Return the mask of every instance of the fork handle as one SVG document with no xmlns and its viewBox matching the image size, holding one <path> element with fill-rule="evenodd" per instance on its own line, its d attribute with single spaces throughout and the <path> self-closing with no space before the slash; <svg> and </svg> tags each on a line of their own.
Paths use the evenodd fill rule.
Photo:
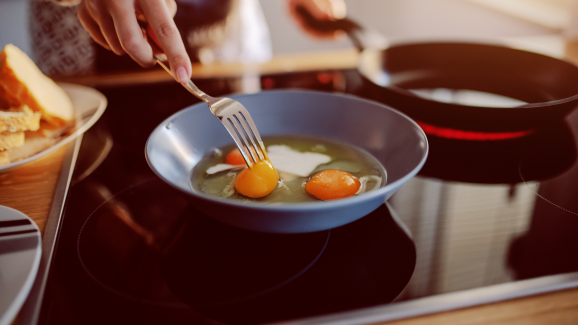
<svg viewBox="0 0 578 325">
<path fill-rule="evenodd" d="M 208 103 L 209 103 L 215 100 L 214 98 L 208 95 L 197 87 L 190 79 L 187 82 L 182 84 L 188 91 L 200 99 Z M 168 66 L 167 61 L 166 55 L 162 54 L 156 54 L 154 56 L 158 64 L 174 78 L 174 76 Z"/>
<path fill-rule="evenodd" d="M 174 78 L 174 76 L 171 71 L 169 67 L 168 61 L 166 56 L 163 52 L 154 33 L 150 25 L 146 25 L 146 30 L 150 45 L 153 50 L 153 53 L 160 53 L 158 54 L 154 54 L 154 57 L 159 65 Z M 188 82 L 182 84 L 189 92 L 198 98 L 208 103 L 215 101 L 215 98 L 211 97 L 201 90 L 189 79 Z"/>
</svg>

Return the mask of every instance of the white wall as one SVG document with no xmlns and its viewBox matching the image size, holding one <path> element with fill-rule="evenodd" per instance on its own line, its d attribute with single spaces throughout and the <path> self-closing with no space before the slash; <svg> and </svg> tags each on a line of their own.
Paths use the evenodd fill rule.
<svg viewBox="0 0 578 325">
<path fill-rule="evenodd" d="M 28 0 L 0 0 L 0 46 L 3 48 L 5 44 L 12 43 L 30 55 L 30 47 L 28 35 Z"/>
<path fill-rule="evenodd" d="M 394 42 L 413 39 L 458 38 L 464 39 L 481 38 L 492 38 L 552 34 L 556 31 L 470 3 L 459 0 L 347 0 L 349 17 L 377 30 Z M 347 38 L 340 41 L 322 41 L 314 39 L 302 32 L 287 14 L 286 0 L 260 0 L 272 35 L 273 53 L 301 52 L 351 47 Z M 28 0 L 0 0 L 0 47 L 12 42 L 29 54 L 30 48 L 28 37 Z"/>
<path fill-rule="evenodd" d="M 348 17 L 365 26 L 370 26 L 388 38 L 393 43 L 407 40 L 440 39 L 456 38 L 463 39 L 495 38 L 551 34 L 557 32 L 541 26 L 473 3 L 460 0 L 345 0 L 348 8 Z M 273 53 L 280 53 L 306 51 L 333 48 L 352 47 L 346 39 L 339 42 L 324 42 L 316 41 L 304 34 L 286 14 L 286 0 L 260 0 L 273 38 Z"/>
</svg>

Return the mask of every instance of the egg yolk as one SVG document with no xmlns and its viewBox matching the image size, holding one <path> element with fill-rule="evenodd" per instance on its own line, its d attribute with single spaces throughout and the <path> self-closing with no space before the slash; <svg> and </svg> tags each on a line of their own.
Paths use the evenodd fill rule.
<svg viewBox="0 0 578 325">
<path fill-rule="evenodd" d="M 232 150 L 226 157 L 226 163 L 230 165 L 244 165 L 245 163 L 240 151 L 237 147 L 236 149 Z"/>
<path fill-rule="evenodd" d="M 235 189 L 242 195 L 252 198 L 258 198 L 266 196 L 274 190 L 278 183 L 278 176 L 276 171 L 270 162 L 265 159 L 254 164 L 252 168 L 246 168 L 237 175 L 234 182 Z"/>
<path fill-rule="evenodd" d="M 305 190 L 310 194 L 320 200 L 332 200 L 344 198 L 355 195 L 361 186 L 360 181 L 352 175 L 346 172 L 339 170 L 325 170 L 313 176 L 305 185 Z"/>
<path fill-rule="evenodd" d="M 226 160 L 225 162 L 230 165 L 245 165 L 245 162 L 239 149 L 237 148 L 233 150 L 226 156 Z M 253 164 L 253 160 L 251 156 L 248 157 Z M 250 149 L 254 155 L 255 153 L 254 149 Z"/>
</svg>

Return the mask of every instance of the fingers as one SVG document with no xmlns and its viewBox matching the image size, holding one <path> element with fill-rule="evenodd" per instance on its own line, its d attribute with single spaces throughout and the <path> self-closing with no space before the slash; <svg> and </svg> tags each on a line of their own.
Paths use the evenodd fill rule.
<svg viewBox="0 0 578 325">
<path fill-rule="evenodd" d="M 171 16 L 172 17 L 174 17 L 176 13 L 177 9 L 177 5 L 175 1 L 176 0 L 165 0 L 166 5 Z"/>
<path fill-rule="evenodd" d="M 86 0 L 85 5 L 89 14 L 94 20 L 98 25 L 109 47 L 114 53 L 118 55 L 122 55 L 126 53 L 122 47 L 116 33 L 114 23 L 106 7 L 105 1 L 93 0 Z"/>
<path fill-rule="evenodd" d="M 86 7 L 86 3 L 84 0 L 79 6 L 77 12 L 78 17 L 81 23 L 88 32 L 95 42 L 100 45 L 109 50 L 111 49 L 108 44 L 101 31 L 99 26 L 89 13 Z"/>
<path fill-rule="evenodd" d="M 153 53 L 151 47 L 147 41 L 146 35 L 143 32 L 137 21 L 137 17 L 135 14 L 135 10 L 134 3 L 128 3 L 125 1 L 112 0 L 114 1 L 109 1 L 108 10 L 112 18 L 118 39 L 124 51 L 128 54 L 140 65 L 144 67 L 149 67 L 154 65 Z"/>
<path fill-rule="evenodd" d="M 145 68 L 154 64 L 153 52 L 143 28 L 139 24 L 137 19 L 148 22 L 154 34 L 158 36 L 159 44 L 167 56 L 173 74 L 179 82 L 184 83 L 191 77 L 191 63 L 177 28 L 172 18 L 176 12 L 176 2 L 172 0 L 82 0 L 78 10 L 78 14 L 80 21 L 97 43 L 119 55 L 127 53 L 138 63 Z"/>
<path fill-rule="evenodd" d="M 190 78 L 192 69 L 190 60 L 178 30 L 172 18 L 172 15 L 167 6 L 165 0 L 140 0 L 139 4 L 150 26 L 158 41 L 160 46 L 168 58 L 171 70 L 177 81 L 181 83 L 187 82 Z"/>
<path fill-rule="evenodd" d="M 319 20 L 328 20 L 332 19 L 329 1 L 327 0 L 288 0 L 289 9 L 292 14 L 296 14 L 296 7 L 303 7 L 314 17 Z"/>
<path fill-rule="evenodd" d="M 330 10 L 332 15 L 332 19 L 342 19 L 346 17 L 347 12 L 347 8 L 346 4 L 344 0 L 329 0 L 331 9 Z"/>
</svg>

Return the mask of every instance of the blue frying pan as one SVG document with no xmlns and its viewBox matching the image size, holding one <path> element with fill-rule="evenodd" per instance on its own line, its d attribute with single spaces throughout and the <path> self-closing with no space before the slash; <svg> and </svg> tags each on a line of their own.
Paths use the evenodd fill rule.
<svg viewBox="0 0 578 325">
<path fill-rule="evenodd" d="M 365 149 L 381 162 L 387 172 L 387 183 L 379 189 L 359 195 L 339 200 L 277 205 L 264 205 L 257 202 L 247 202 L 208 195 L 189 186 L 189 174 L 200 160 L 214 148 L 232 143 L 231 137 L 214 116 L 209 111 L 203 102 L 181 110 L 164 121 L 151 133 L 146 145 L 146 158 L 153 171 L 164 181 L 187 194 L 196 209 L 224 223 L 244 229 L 276 233 L 303 233 L 329 229 L 343 225 L 363 217 L 379 207 L 404 184 L 417 174 L 425 162 L 428 151 L 426 136 L 418 125 L 404 114 L 382 104 L 353 96 L 309 91 L 286 90 L 282 91 L 267 91 L 255 94 L 230 96 L 243 104 L 250 113 L 262 136 L 291 134 L 308 135 L 333 139 Z"/>
</svg>

